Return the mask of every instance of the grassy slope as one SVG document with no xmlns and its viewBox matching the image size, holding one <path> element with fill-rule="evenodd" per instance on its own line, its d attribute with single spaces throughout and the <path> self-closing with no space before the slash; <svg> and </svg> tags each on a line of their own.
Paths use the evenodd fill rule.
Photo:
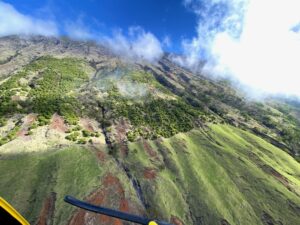
<svg viewBox="0 0 300 225">
<path fill-rule="evenodd" d="M 230 224 L 262 224 L 263 215 L 268 214 L 273 218 L 273 222 L 280 221 L 284 224 L 300 224 L 300 213 L 296 206 L 300 204 L 300 165 L 294 159 L 284 152 L 252 134 L 230 126 L 222 125 L 212 125 L 210 131 L 205 133 L 200 130 L 194 130 L 185 134 L 179 134 L 169 139 L 165 139 L 161 142 L 155 141 L 148 142 L 159 156 L 154 160 L 148 160 L 142 143 L 134 143 L 130 145 L 130 153 L 127 163 L 133 172 L 141 181 L 141 185 L 147 200 L 150 204 L 150 213 L 168 219 L 172 215 L 176 215 L 188 224 L 215 224 L 219 224 L 224 217 Z M 151 181 L 142 178 L 143 167 L 156 167 L 159 173 L 156 179 Z M 291 192 L 277 179 L 269 172 L 271 167 L 288 180 Z"/>
<path fill-rule="evenodd" d="M 0 175 L 0 191 L 1 195 L 21 212 L 32 224 L 36 223 L 38 217 L 42 206 L 45 199 L 53 192 L 57 193 L 56 197 L 55 212 L 55 216 L 54 224 L 60 224 L 61 221 L 65 221 L 69 218 L 72 208 L 63 203 L 63 199 L 64 195 L 69 194 L 80 198 L 85 196 L 91 192 L 99 183 L 99 177 L 102 171 L 93 153 L 88 149 L 77 147 L 70 147 L 65 149 L 49 151 L 46 153 L 38 153 L 11 155 L 4 155 L 0 164 L 0 171 L 2 171 Z"/>
<path fill-rule="evenodd" d="M 252 134 L 226 125 L 212 125 L 208 131 L 196 130 L 186 133 L 180 133 L 171 138 L 161 140 L 130 143 L 128 156 L 124 162 L 131 172 L 139 181 L 148 209 L 149 216 L 167 220 L 173 215 L 177 216 L 187 224 L 220 224 L 221 219 L 226 219 L 231 225 L 238 224 L 263 224 L 262 219 L 264 214 L 269 214 L 273 219 L 274 223 L 280 221 L 284 224 L 296 224 L 300 222 L 299 212 L 300 198 L 300 166 L 294 159 L 284 152 Z M 82 198 L 86 197 L 94 190 L 99 187 L 101 177 L 108 171 L 118 176 L 122 182 L 126 192 L 134 201 L 138 201 L 132 186 L 125 174 L 116 164 L 114 160 L 108 158 L 105 164 L 99 164 L 92 151 L 81 147 L 71 147 L 60 150 L 54 150 L 42 153 L 22 154 L 13 155 L 3 154 L 0 166 L 0 171 L 7 171 L 0 174 L 0 193 L 19 210 L 30 222 L 35 223 L 40 213 L 44 200 L 53 192 L 57 193 L 55 207 L 54 224 L 64 224 L 70 218 L 73 208 L 63 203 L 63 195 L 69 194 Z M 290 191 L 269 172 L 271 167 L 287 179 Z M 146 167 L 155 169 L 159 172 L 155 179 L 145 179 L 143 172 Z M 152 157 L 146 149 L 151 149 Z"/>
<path fill-rule="evenodd" d="M 300 200 L 300 168 L 298 163 L 286 153 L 254 135 L 248 132 L 225 125 L 212 125 L 208 131 L 194 130 L 187 133 L 180 133 L 168 139 L 129 143 L 129 155 L 123 161 L 134 176 L 138 179 L 145 197 L 149 215 L 167 220 L 174 214 L 188 224 L 220 224 L 221 219 L 225 219 L 231 224 L 262 224 L 262 219 L 267 217 L 275 223 L 292 224 L 300 224 L 300 214 L 299 210 Z M 54 224 L 64 224 L 70 216 L 72 208 L 66 207 L 62 201 L 64 194 L 71 194 L 81 198 L 85 197 L 100 185 L 100 177 L 109 170 L 120 178 L 127 194 L 137 201 L 137 197 L 128 179 L 122 170 L 111 157 L 104 165 L 99 165 L 93 153 L 89 150 L 78 147 L 73 147 L 55 151 L 40 153 L 10 155 L 2 152 L 0 167 L 0 194 L 19 209 L 24 216 L 32 222 L 36 222 L 44 200 L 53 192 L 57 193 L 57 197 Z M 78 76 L 84 75 L 84 70 L 72 66 L 72 59 L 59 60 L 51 58 L 42 58 L 29 68 L 36 66 L 37 71 L 43 68 L 48 68 L 42 74 L 44 79 L 34 82 L 39 85 L 34 89 L 29 89 L 29 93 L 33 99 L 40 100 L 35 102 L 35 112 L 46 115 L 50 112 L 59 111 L 66 119 L 76 117 L 74 109 L 67 107 L 73 98 L 65 102 L 65 98 L 56 98 L 66 91 L 72 96 L 77 85 L 76 77 L 68 75 L 78 72 Z M 175 105 L 171 107 L 165 101 L 172 102 L 164 98 L 160 104 L 153 103 L 157 109 L 151 105 L 146 110 L 138 105 L 127 104 L 126 108 L 138 112 L 139 107 L 141 112 L 136 115 L 129 111 L 125 113 L 132 121 L 137 120 L 137 126 L 147 122 L 148 127 L 155 124 L 155 128 L 161 128 L 163 124 L 168 132 L 174 130 L 169 136 L 181 131 L 191 130 L 193 126 L 181 130 L 185 124 L 192 121 L 191 116 L 183 117 L 187 111 L 186 105 Z M 11 79 L 4 93 L 8 94 L 4 99 L 10 104 L 2 104 L 0 108 L 4 113 L 0 116 L 9 115 L 10 111 L 14 112 L 17 106 L 11 102 L 11 88 L 21 88 L 17 80 Z M 66 82 L 61 82 L 55 93 L 49 90 L 49 86 L 54 84 L 50 81 L 55 81 L 58 74 L 65 75 Z M 146 167 L 151 168 L 158 171 L 158 176 L 152 180 L 144 178 L 144 171 Z M 141 79 L 146 74 L 133 74 L 131 79 L 124 77 L 126 82 L 136 81 L 140 83 L 148 83 Z M 159 89 L 162 93 L 166 94 L 164 89 L 157 84 L 152 79 L 150 84 Z M 162 120 L 157 124 L 158 119 L 153 119 L 155 114 L 160 115 Z M 115 98 L 116 103 L 120 106 L 120 99 Z M 25 70 L 21 77 L 27 75 Z M 131 119 L 128 115 L 135 115 Z M 8 147 L 4 144 L 3 149 Z M 57 74 L 58 65 L 60 69 Z M 19 79 L 18 75 L 13 76 Z M 137 115 L 147 115 L 142 117 Z"/>
</svg>

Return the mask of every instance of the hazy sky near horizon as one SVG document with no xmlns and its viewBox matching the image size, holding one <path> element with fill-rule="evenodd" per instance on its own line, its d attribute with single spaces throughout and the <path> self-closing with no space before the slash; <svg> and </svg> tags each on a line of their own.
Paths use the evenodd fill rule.
<svg viewBox="0 0 300 225">
<path fill-rule="evenodd" d="M 197 23 L 196 15 L 191 10 L 187 10 L 182 0 L 90 0 L 83 1 L 79 0 L 66 0 L 62 1 L 58 0 L 39 1 L 35 0 L 6 0 L 2 2 L 10 4 L 20 13 L 40 20 L 51 21 L 55 23 L 59 34 L 73 35 L 78 38 L 86 38 L 88 33 L 95 35 L 93 38 L 102 38 L 99 36 L 111 36 L 117 30 L 121 30 L 127 34 L 129 27 L 140 27 L 147 31 L 152 33 L 162 42 L 169 42 L 163 47 L 167 50 L 179 52 L 182 38 L 190 38 L 197 34 L 195 27 Z M 78 28 L 77 35 L 74 35 L 76 26 Z M 172 47 L 170 46 L 172 41 Z"/>
<path fill-rule="evenodd" d="M 146 60 L 154 63 L 162 56 L 165 51 L 177 54 L 169 56 L 173 61 L 184 67 L 212 76 L 232 78 L 251 88 L 253 92 L 261 93 L 284 94 L 300 96 L 300 12 L 300 0 L 294 0 L 97 0 L 69 0 L 61 1 L 57 0 L 39 1 L 29 0 L 25 1 L 19 0 L 0 0 L 0 36 L 15 34 L 67 35 L 74 39 L 85 40 L 95 40 L 109 45 L 114 52 L 134 60 Z M 206 62 L 203 68 L 203 61 Z"/>
</svg>

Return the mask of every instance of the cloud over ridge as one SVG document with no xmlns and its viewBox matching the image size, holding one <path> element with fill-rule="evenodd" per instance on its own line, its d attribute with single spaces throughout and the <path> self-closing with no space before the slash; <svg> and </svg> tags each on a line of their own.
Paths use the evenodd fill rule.
<svg viewBox="0 0 300 225">
<path fill-rule="evenodd" d="M 220 76 L 232 76 L 250 87 L 270 93 L 280 93 L 296 95 L 300 96 L 300 68 L 299 64 L 300 54 L 300 29 L 298 29 L 300 22 L 300 15 L 298 10 L 300 7 L 300 1 L 296 0 L 212 0 L 185 0 L 184 3 L 186 7 L 194 12 L 198 17 L 197 36 L 187 40 L 183 40 L 182 46 L 185 57 L 175 58 L 177 62 L 192 69 L 198 69 L 199 58 L 206 61 L 205 67 L 201 66 L 202 72 L 213 75 Z"/>
<path fill-rule="evenodd" d="M 163 54 L 162 46 L 159 40 L 151 33 L 146 31 L 140 27 L 131 27 L 130 26 L 127 37 L 121 30 L 115 31 L 113 37 L 108 37 L 103 41 L 107 42 L 111 49 L 116 53 L 126 57 L 133 60 L 143 60 L 151 62 L 156 62 Z"/>
<path fill-rule="evenodd" d="M 105 35 L 100 32 L 90 29 L 80 16 L 74 20 L 61 21 L 61 24 L 57 24 L 54 20 L 45 20 L 33 17 L 32 16 L 23 14 L 16 9 L 15 9 L 13 5 L 0 1 L 0 36 L 15 35 L 34 35 L 57 36 L 62 34 L 66 34 L 74 39 L 81 40 L 94 40 L 111 48 L 113 52 L 130 60 L 147 61 L 153 63 L 160 59 L 163 54 L 162 44 L 160 42 L 151 32 L 145 30 L 140 26 L 129 27 L 128 34 L 124 34 L 121 30 L 116 31 L 111 35 Z"/>
<path fill-rule="evenodd" d="M 47 36 L 56 35 L 59 33 L 58 28 L 55 22 L 50 20 L 45 20 L 36 18 L 23 14 L 19 12 L 11 5 L 4 2 L 0 1 L 0 36 L 3 36 L 17 34 L 29 35 L 38 34 Z"/>
</svg>

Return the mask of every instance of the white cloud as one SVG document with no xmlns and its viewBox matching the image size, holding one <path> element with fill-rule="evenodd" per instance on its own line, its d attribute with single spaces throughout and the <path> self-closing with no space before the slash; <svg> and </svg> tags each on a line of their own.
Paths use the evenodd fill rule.
<svg viewBox="0 0 300 225">
<path fill-rule="evenodd" d="M 172 46 L 171 38 L 167 35 L 165 36 L 164 37 L 162 41 L 162 45 L 168 48 Z"/>
<path fill-rule="evenodd" d="M 161 45 L 159 41 L 152 33 L 144 31 L 141 27 L 130 27 L 127 37 L 120 30 L 115 32 L 113 37 L 105 40 L 113 51 L 118 54 L 132 60 L 145 60 L 151 62 L 156 62 L 163 55 L 163 51 Z"/>
<path fill-rule="evenodd" d="M 44 20 L 31 17 L 32 16 L 25 15 L 19 12 L 11 5 L 0 1 L 0 36 L 3 36 L 17 34 L 24 34 L 26 35 L 37 34 L 49 36 L 58 34 L 58 29 L 56 23 L 52 21 L 48 20 Z"/>
<path fill-rule="evenodd" d="M 114 33 L 113 37 L 103 37 L 100 32 L 95 32 L 95 30 L 91 30 L 83 21 L 80 15 L 77 20 L 73 21 L 69 20 L 63 21 L 61 25 L 65 33 L 72 38 L 82 40 L 93 39 L 105 44 L 109 47 L 116 53 L 126 57 L 131 60 L 138 60 L 152 62 L 157 62 L 163 54 L 161 43 L 152 33 L 144 31 L 141 27 L 129 27 L 127 35 L 123 34 L 120 30 Z M 20 13 L 10 4 L 0 1 L 0 36 L 12 35 L 15 34 L 34 35 L 38 34 L 48 36 L 55 36 L 59 35 L 58 25 L 53 20 L 44 20 Z M 170 45 L 169 39 L 164 39 L 164 45 Z"/>
<path fill-rule="evenodd" d="M 300 96 L 300 68 L 299 64 L 300 54 L 300 33 L 298 28 L 300 21 L 300 16 L 299 11 L 300 5 L 300 1 L 296 0 L 228 0 L 222 0 L 204 1 L 206 6 L 200 5 L 200 0 L 184 0 L 186 6 L 191 8 L 199 16 L 199 24 L 197 28 L 197 36 L 192 39 L 183 41 L 183 47 L 186 57 L 182 60 L 181 64 L 192 68 L 197 64 L 199 59 L 203 58 L 209 62 L 204 66 L 204 71 L 216 75 L 231 75 L 237 78 L 243 83 L 257 89 L 271 93 L 294 94 Z M 218 3 L 223 8 L 217 8 Z M 225 8 L 226 12 L 221 11 Z"/>
<path fill-rule="evenodd" d="M 67 35 L 75 39 L 80 40 L 95 39 L 96 37 L 96 36 L 88 27 L 82 20 L 80 17 L 75 21 L 69 21 L 65 22 L 65 24 L 64 29 Z"/>
</svg>

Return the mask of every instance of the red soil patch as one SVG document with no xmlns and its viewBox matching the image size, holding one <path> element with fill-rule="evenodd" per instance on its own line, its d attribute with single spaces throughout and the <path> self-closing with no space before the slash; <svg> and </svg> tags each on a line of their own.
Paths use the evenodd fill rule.
<svg viewBox="0 0 300 225">
<path fill-rule="evenodd" d="M 30 114 L 26 116 L 25 116 L 23 120 L 23 123 L 20 130 L 18 131 L 17 136 L 19 137 L 23 137 L 27 139 L 31 139 L 27 136 L 29 127 L 34 123 L 37 117 L 35 114 Z"/>
<path fill-rule="evenodd" d="M 157 175 L 157 173 L 156 169 L 150 168 L 145 168 L 143 174 L 144 178 L 149 179 L 155 179 Z"/>
<path fill-rule="evenodd" d="M 95 132 L 94 125 L 93 127 L 93 123 L 90 119 L 86 118 L 82 118 L 80 121 L 84 129 L 90 132 Z"/>
<path fill-rule="evenodd" d="M 115 138 L 118 143 L 122 143 L 127 139 L 127 135 L 126 134 L 130 127 L 129 126 L 128 122 L 126 120 L 122 119 L 115 125 L 116 132 L 115 137 Z"/>
<path fill-rule="evenodd" d="M 120 208 L 118 208 L 122 211 L 127 212 L 129 211 L 129 204 L 127 200 L 126 199 L 122 199 L 120 202 Z"/>
<path fill-rule="evenodd" d="M 38 225 L 51 225 L 52 223 L 53 216 L 55 207 L 56 194 L 55 193 L 51 193 L 49 197 L 47 197 L 43 204 L 37 224 Z"/>
<path fill-rule="evenodd" d="M 121 157 L 125 158 L 124 157 L 128 156 L 129 150 L 128 151 L 128 146 L 126 144 L 122 143 L 120 146 L 120 149 Z"/>
<path fill-rule="evenodd" d="M 96 143 L 92 143 L 92 145 L 90 146 L 94 151 L 97 158 L 101 163 L 105 163 L 107 158 L 107 155 L 104 150 L 105 146 L 101 145 L 103 144 Z"/>
<path fill-rule="evenodd" d="M 105 162 L 106 158 L 106 154 L 103 152 L 99 150 L 98 150 L 96 154 L 97 154 L 97 158 L 102 162 Z"/>
<path fill-rule="evenodd" d="M 107 174 L 102 181 L 102 186 L 88 197 L 86 201 L 96 205 L 101 205 L 105 207 L 109 207 L 114 208 L 116 205 L 120 211 L 127 212 L 137 212 L 137 206 L 130 207 L 129 202 L 125 197 L 125 193 L 121 183 L 119 179 L 111 174 Z M 89 212 L 81 209 L 78 209 L 76 213 L 74 214 L 69 222 L 69 225 L 81 225 L 85 224 L 102 225 L 119 225 L 128 224 L 121 221 L 121 220 L 106 216 Z"/>
<path fill-rule="evenodd" d="M 25 125 L 29 126 L 30 125 L 34 122 L 36 121 L 37 117 L 38 116 L 34 114 L 31 114 L 27 115 L 24 119 L 24 125 Z"/>
<path fill-rule="evenodd" d="M 184 223 L 177 217 L 172 215 L 170 221 L 172 224 L 177 225 L 184 225 Z"/>
<path fill-rule="evenodd" d="M 57 114 L 54 114 L 52 117 L 50 125 L 50 129 L 52 129 L 62 132 L 66 132 L 68 129 L 66 124 L 65 123 L 63 118 Z"/>
<path fill-rule="evenodd" d="M 155 152 L 147 141 L 143 140 L 143 144 L 144 148 L 150 157 L 156 157 L 157 155 L 157 153 Z"/>
<path fill-rule="evenodd" d="M 21 130 L 17 132 L 17 136 L 20 137 L 25 137 L 28 133 L 28 128 L 22 128 Z"/>
</svg>

